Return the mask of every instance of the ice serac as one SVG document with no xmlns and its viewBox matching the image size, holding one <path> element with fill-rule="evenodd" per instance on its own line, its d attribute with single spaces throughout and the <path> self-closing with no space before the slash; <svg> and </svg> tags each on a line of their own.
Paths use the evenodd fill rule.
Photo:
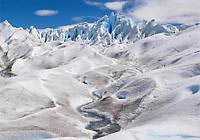
<svg viewBox="0 0 200 140">
<path fill-rule="evenodd" d="M 38 29 L 31 27 L 25 31 L 21 28 L 15 28 L 10 24 L 6 21 L 0 24 L 1 28 L 1 34 L 0 42 L 3 43 L 9 37 L 13 38 L 20 34 L 24 36 L 24 38 L 28 38 L 31 40 L 36 40 L 40 42 L 63 41 L 61 42 L 74 41 L 78 41 L 83 42 L 88 44 L 109 45 L 116 43 L 131 43 L 146 37 L 161 33 L 165 33 L 170 34 L 176 33 L 189 27 L 185 25 L 181 24 L 158 24 L 155 20 L 147 21 L 137 21 L 123 15 L 112 13 L 110 15 L 106 15 L 97 21 L 93 23 L 81 23 L 67 28 L 63 28 L 49 29 L 51 28 L 43 29 Z"/>
<path fill-rule="evenodd" d="M 155 22 L 155 20 L 147 21 L 136 21 L 131 18 L 118 14 L 112 13 L 108 16 L 106 15 L 94 23 L 90 24 L 91 23 L 82 23 L 66 29 L 49 29 L 39 30 L 39 35 L 41 40 L 45 42 L 53 41 L 57 41 L 58 40 L 66 42 L 67 41 L 82 41 L 89 44 L 96 44 L 109 45 L 115 43 L 123 43 L 123 42 L 127 43 L 134 42 L 142 38 L 144 38 L 155 34 L 162 33 L 169 33 L 169 34 L 178 32 L 179 28 L 171 24 L 160 24 Z"/>
</svg>

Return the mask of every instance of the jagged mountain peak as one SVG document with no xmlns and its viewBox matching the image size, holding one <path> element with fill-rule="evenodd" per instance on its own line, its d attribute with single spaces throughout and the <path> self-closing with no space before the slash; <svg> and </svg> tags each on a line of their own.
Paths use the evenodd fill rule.
<svg viewBox="0 0 200 140">
<path fill-rule="evenodd" d="M 48 28 L 46 29 L 36 29 L 36 28 L 32 26 L 28 29 L 26 29 L 32 37 L 33 36 L 41 41 L 39 42 L 61 41 L 65 42 L 68 41 L 79 41 L 90 44 L 101 44 L 105 46 L 110 45 L 114 43 L 130 43 L 149 36 L 160 33 L 167 33 L 169 34 L 176 33 L 180 30 L 182 30 L 188 27 L 189 26 L 176 26 L 172 24 L 162 24 L 158 23 L 153 19 L 149 21 L 140 20 L 142 21 L 140 21 L 121 14 L 112 12 L 110 15 L 106 15 L 101 18 L 95 22 L 93 23 L 89 23 L 85 22 L 77 24 L 78 25 L 67 26 L 55 29 Z M 5 26 L 9 28 L 2 27 L 1 30 L 12 30 L 12 25 L 7 21 L 5 21 L 0 24 L 3 26 Z M 14 29 L 18 29 L 20 28 L 16 28 Z M 23 30 L 23 28 L 19 29 Z M 7 32 L 9 31 L 4 31 Z"/>
<path fill-rule="evenodd" d="M 7 21 L 9 20 L 6 20 L 0 23 L 0 24 L 4 26 L 13 26 Z"/>
<path fill-rule="evenodd" d="M 110 15 L 106 15 L 101 18 L 97 21 L 91 24 L 87 23 L 81 23 L 72 27 L 64 29 L 54 29 L 48 30 L 50 29 L 39 30 L 40 35 L 39 35 L 42 40 L 46 42 L 54 40 L 67 41 L 71 40 L 74 41 L 82 41 L 86 43 L 93 44 L 97 44 L 109 45 L 115 43 L 129 42 L 134 42 L 142 38 L 150 36 L 155 34 L 162 33 L 175 33 L 179 31 L 179 30 L 176 26 L 172 25 L 158 24 L 154 19 L 150 21 L 138 21 L 124 15 L 112 12 Z"/>
</svg>

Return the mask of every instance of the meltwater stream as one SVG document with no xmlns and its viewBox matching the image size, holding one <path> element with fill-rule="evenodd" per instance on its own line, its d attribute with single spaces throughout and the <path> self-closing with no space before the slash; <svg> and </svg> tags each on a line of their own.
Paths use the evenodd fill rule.
<svg viewBox="0 0 200 140">
<path fill-rule="evenodd" d="M 85 104 L 79 107 L 78 110 L 82 115 L 88 118 L 96 119 L 94 120 L 89 122 L 89 123 L 86 127 L 86 129 L 91 130 L 96 132 L 97 134 L 93 136 L 94 139 L 105 136 L 106 135 L 114 133 L 120 131 L 121 128 L 120 125 L 114 122 L 112 122 L 110 118 L 105 115 L 101 114 L 98 113 L 94 111 L 87 107 L 90 103 L 94 103 L 92 102 Z"/>
</svg>

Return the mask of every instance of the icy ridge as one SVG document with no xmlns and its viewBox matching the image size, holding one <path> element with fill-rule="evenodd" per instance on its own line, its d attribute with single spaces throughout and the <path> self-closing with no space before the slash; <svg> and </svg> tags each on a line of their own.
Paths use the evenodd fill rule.
<svg viewBox="0 0 200 140">
<path fill-rule="evenodd" d="M 31 27 L 25 30 L 21 28 L 15 28 L 6 21 L 1 23 L 1 31 L 6 33 L 6 38 L 0 38 L 0 41 L 3 42 L 9 37 L 13 38 L 12 35 L 18 33 L 19 30 L 24 32 L 23 35 L 25 35 L 32 40 L 39 40 L 39 42 L 43 42 L 60 41 L 64 42 L 69 41 L 80 41 L 89 44 L 107 45 L 111 45 L 114 43 L 131 43 L 146 37 L 154 35 L 160 33 L 173 34 L 190 27 L 185 25 L 179 24 L 175 25 L 171 24 L 158 24 L 155 20 L 147 21 L 142 21 L 134 20 L 131 18 L 118 14 L 112 13 L 108 16 L 106 15 L 94 23 L 81 23 L 77 25 L 66 27 L 68 28 L 62 28 L 62 27 L 54 29 L 46 28 L 48 29 L 38 29 Z"/>
<path fill-rule="evenodd" d="M 183 30 L 188 27 L 186 26 L 175 26 L 171 24 L 160 24 L 155 22 L 155 20 L 147 21 L 135 21 L 132 19 L 125 16 L 119 14 L 111 13 L 109 17 L 106 15 L 91 25 L 92 24 L 86 23 L 82 23 L 68 29 L 50 29 L 38 30 L 39 34 L 41 40 L 45 42 L 60 40 L 61 41 L 82 41 L 86 43 L 93 44 L 98 44 L 109 45 L 115 43 L 130 43 L 149 36 L 160 33 L 166 33 L 170 34 L 180 32 L 178 31 Z"/>
</svg>

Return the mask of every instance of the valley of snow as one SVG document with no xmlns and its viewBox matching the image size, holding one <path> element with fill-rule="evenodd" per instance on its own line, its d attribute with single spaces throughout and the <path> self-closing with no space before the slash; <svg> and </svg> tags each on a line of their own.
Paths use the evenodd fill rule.
<svg viewBox="0 0 200 140">
<path fill-rule="evenodd" d="M 183 24 L 178 25 L 166 24 L 159 24 L 154 21 L 133 21 L 126 17 L 113 14 L 106 16 L 92 24 L 84 23 L 72 26 L 61 27 L 57 29 L 37 29 L 33 27 L 29 29 L 16 28 L 6 21 L 0 24 L 0 140 L 92 140 L 92 139 L 105 140 L 200 140 L 200 24 L 188 26 Z"/>
</svg>

